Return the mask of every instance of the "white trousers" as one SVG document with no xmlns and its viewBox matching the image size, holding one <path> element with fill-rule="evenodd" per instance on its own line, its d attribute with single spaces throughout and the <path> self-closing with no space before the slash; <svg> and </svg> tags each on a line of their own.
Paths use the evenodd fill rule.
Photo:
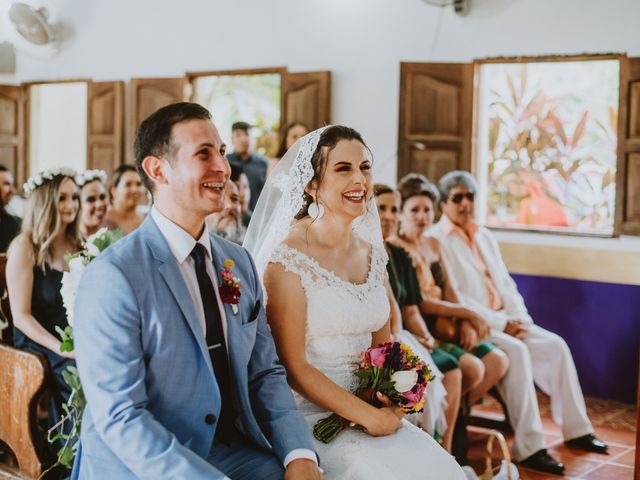
<svg viewBox="0 0 640 480">
<path fill-rule="evenodd" d="M 513 448 L 513 456 L 515 460 L 523 460 L 539 450 L 546 448 L 534 384 L 551 397 L 551 411 L 554 421 L 562 425 L 564 439 L 569 440 L 594 432 L 593 428 L 587 416 L 584 399 L 571 353 L 565 341 L 556 334 L 532 324 L 529 328 L 527 337 L 522 341 L 503 332 L 493 331 L 489 340 L 506 353 L 510 362 L 508 372 L 497 386 L 499 392 L 507 406 L 510 421 L 515 433 Z"/>
</svg>

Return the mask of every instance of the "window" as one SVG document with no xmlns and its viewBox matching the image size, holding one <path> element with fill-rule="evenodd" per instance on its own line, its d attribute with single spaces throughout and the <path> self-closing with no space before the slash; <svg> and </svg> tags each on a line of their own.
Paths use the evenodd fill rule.
<svg viewBox="0 0 640 480">
<path fill-rule="evenodd" d="M 620 61 L 616 59 L 588 60 L 560 60 L 501 63 L 479 63 L 477 72 L 476 171 L 480 183 L 478 207 L 481 222 L 493 227 L 605 235 L 612 235 L 614 230 L 616 189 L 617 131 L 620 85 Z"/>
<path fill-rule="evenodd" d="M 30 174 L 49 168 L 60 166 L 70 167 L 80 171 L 87 168 L 87 96 L 88 86 L 87 82 L 70 82 L 66 83 L 37 84 L 29 86 L 29 170 Z"/>
<path fill-rule="evenodd" d="M 244 74 L 227 74 L 205 75 L 194 78 L 195 101 L 209 109 L 221 136 L 227 145 L 231 146 L 231 125 L 238 121 L 243 121 L 248 123 L 252 126 L 251 139 L 256 142 L 252 149 L 263 155 L 272 157 L 276 155 L 278 147 L 278 138 L 281 119 L 281 73 L 248 73 Z"/>
</svg>

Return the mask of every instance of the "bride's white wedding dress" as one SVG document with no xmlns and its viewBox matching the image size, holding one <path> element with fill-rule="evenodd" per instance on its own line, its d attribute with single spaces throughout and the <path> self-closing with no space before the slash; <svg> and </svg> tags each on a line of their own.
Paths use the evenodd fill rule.
<svg viewBox="0 0 640 480">
<path fill-rule="evenodd" d="M 273 251 L 269 261 L 283 265 L 286 270 L 299 276 L 307 301 L 306 352 L 308 362 L 346 391 L 354 391 L 357 383 L 354 373 L 364 351 L 371 346 L 371 334 L 383 326 L 389 316 L 389 306 L 384 285 L 387 258 L 380 246 L 372 249 L 369 274 L 364 284 L 352 284 L 320 266 L 315 260 L 293 248 L 280 244 Z M 403 478 L 448 480 L 465 479 L 464 474 L 453 458 L 428 435 L 403 419 L 403 428 L 388 437 L 374 437 L 354 429 L 347 429 L 328 445 L 315 440 L 315 447 L 328 480 L 398 479 Z M 318 420 L 331 414 L 295 393 L 298 408 L 304 415 L 311 429 Z"/>
</svg>

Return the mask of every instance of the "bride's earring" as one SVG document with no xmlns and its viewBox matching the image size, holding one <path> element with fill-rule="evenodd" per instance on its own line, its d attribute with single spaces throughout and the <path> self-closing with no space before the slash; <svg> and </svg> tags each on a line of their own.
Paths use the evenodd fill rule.
<svg viewBox="0 0 640 480">
<path fill-rule="evenodd" d="M 323 205 L 316 202 L 313 202 L 309 204 L 308 208 L 308 212 L 309 216 L 316 220 L 320 218 L 324 215 L 324 209 Z"/>
</svg>

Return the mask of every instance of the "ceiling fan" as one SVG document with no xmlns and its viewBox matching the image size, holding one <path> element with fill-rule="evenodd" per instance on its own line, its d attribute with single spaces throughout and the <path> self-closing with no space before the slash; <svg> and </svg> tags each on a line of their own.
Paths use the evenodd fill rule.
<svg viewBox="0 0 640 480">
<path fill-rule="evenodd" d="M 446 7 L 453 6 L 455 13 L 461 16 L 465 16 L 469 13 L 471 0 L 421 0 L 426 4 L 439 7 Z"/>
<path fill-rule="evenodd" d="M 48 11 L 43 7 L 37 8 L 27 3 L 19 1 L 4 2 L 0 9 L 0 30 L 6 32 L 3 36 L 4 43 L 0 43 L 0 59 L 11 56 L 13 51 L 13 66 L 15 70 L 15 51 L 39 58 L 49 58 L 55 55 L 59 50 L 58 36 L 56 30 L 56 26 L 50 23 Z M 0 67 L 0 71 L 7 73 L 5 68 Z"/>
</svg>

